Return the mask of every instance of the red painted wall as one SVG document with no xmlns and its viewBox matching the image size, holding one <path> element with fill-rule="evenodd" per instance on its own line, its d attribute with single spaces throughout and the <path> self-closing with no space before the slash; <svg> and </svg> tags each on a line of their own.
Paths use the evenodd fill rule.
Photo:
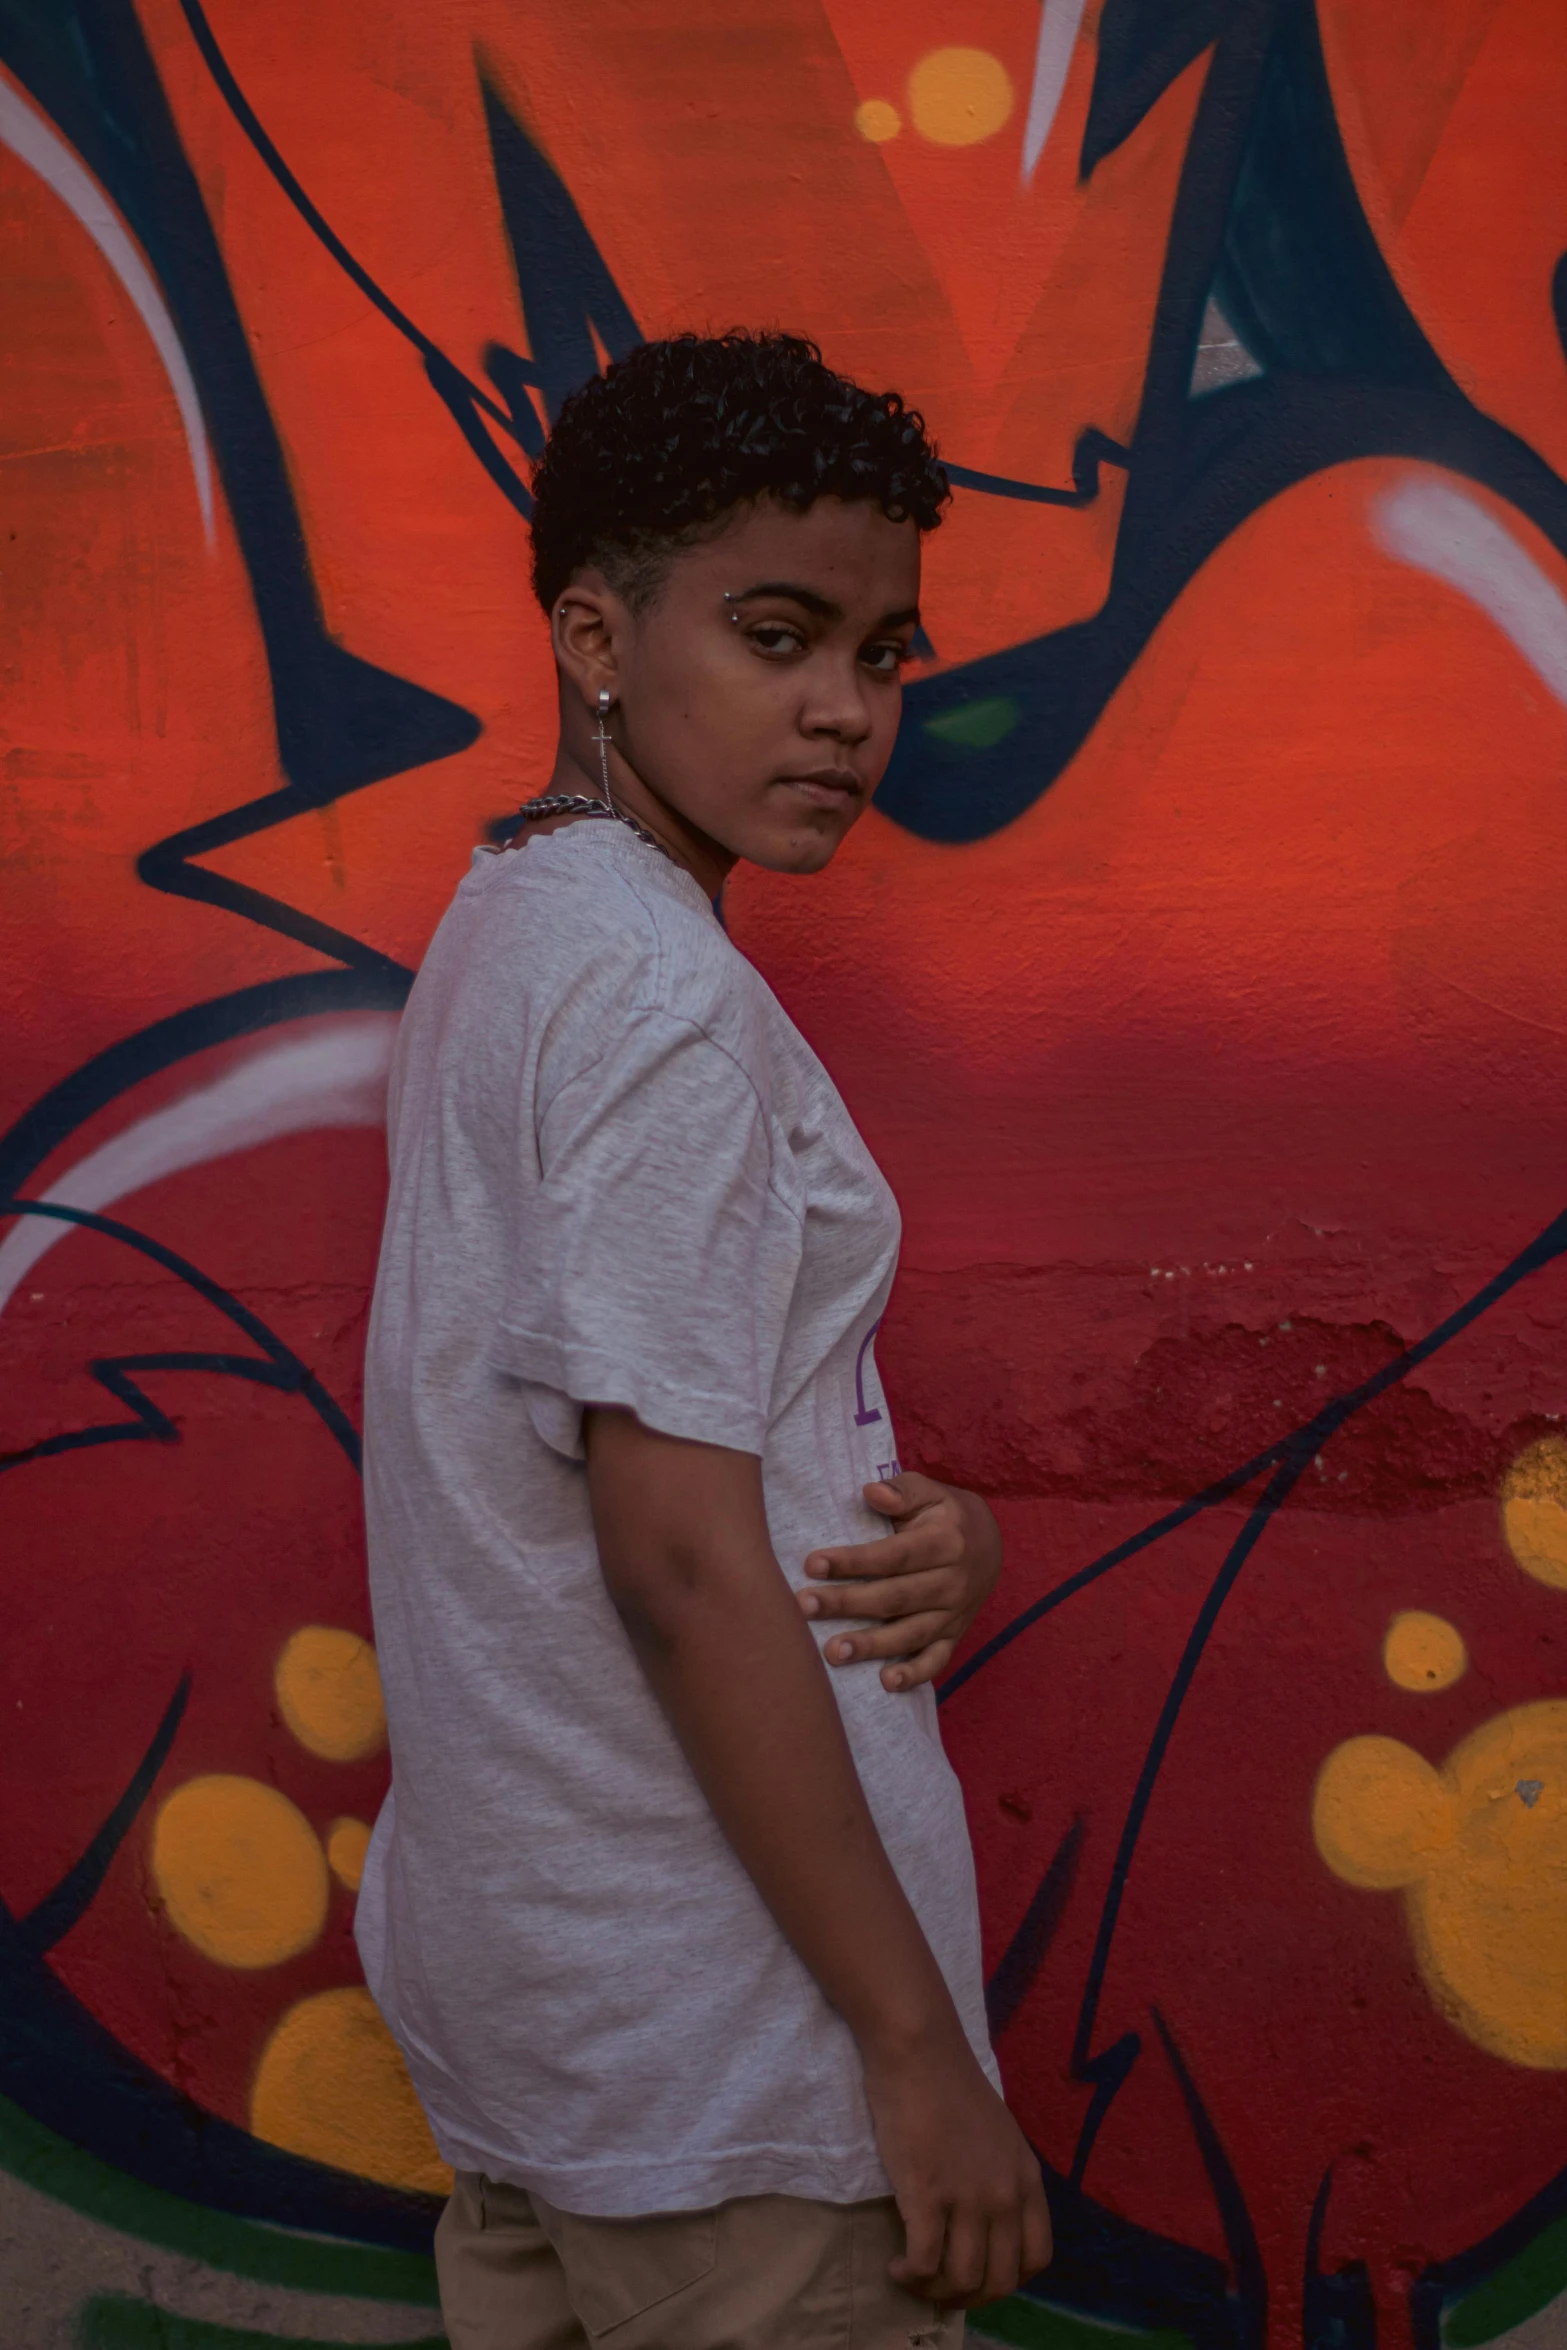
<svg viewBox="0 0 1567 2350">
<path fill-rule="evenodd" d="M 832 1067 L 905 1205 L 906 1264 L 882 1348 L 909 1458 L 995 1495 L 1011 1564 L 943 1715 L 970 1796 L 1007 2081 L 1059 2191 L 1056 2305 L 1213 2343 L 1431 2342 L 1441 2308 L 1518 2313 L 1547 2292 L 1567 2103 L 1567 1411 L 1561 878 L 1567 853 L 1567 296 L 1566 52 L 1548 0 L 1241 0 L 909 6 L 383 5 L 21 0 L 0 16 L 6 633 L 0 947 L 5 1194 L 0 1355 L 6 1628 L 0 1683 L 8 2012 L 0 2090 L 63 2136 L 182 2194 L 371 2241 L 419 2242 L 438 2172 L 362 2005 L 350 1938 L 354 1839 L 383 1783 L 373 1711 L 336 1650 L 282 1652 L 303 1627 L 368 1634 L 353 1456 L 361 1341 L 383 1180 L 378 1091 L 396 1005 L 474 839 L 548 771 L 554 689 L 527 575 L 526 463 L 562 390 L 641 331 L 777 321 L 924 408 L 960 485 L 927 560 L 928 638 L 884 800 L 820 883 L 737 875 L 728 919 Z M 187 1848 L 171 1796 L 211 1779 L 215 1826 Z M 256 1824 L 234 1780 L 287 1798 Z"/>
</svg>

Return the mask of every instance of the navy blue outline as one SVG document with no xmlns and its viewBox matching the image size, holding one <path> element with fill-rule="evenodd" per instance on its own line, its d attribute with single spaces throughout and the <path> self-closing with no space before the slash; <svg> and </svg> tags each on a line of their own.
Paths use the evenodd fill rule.
<svg viewBox="0 0 1567 2350">
<path fill-rule="evenodd" d="M 1079 2192 L 1100 2129 L 1142 2051 L 1141 2037 L 1134 2029 L 1096 2050 L 1094 2032 L 1123 1903 L 1144 1824 L 1182 1708 L 1222 1609 L 1273 1518 L 1313 1459 L 1348 1422 L 1452 1342 L 1523 1282 L 1567 1253 L 1566 1209 L 1479 1290 L 1404 1352 L 1201 1494 L 1161 1517 L 1058 1585 L 999 1630 L 940 1687 L 937 1701 L 944 1705 L 1008 1648 L 1060 1605 L 1203 1511 L 1224 1502 L 1269 1469 L 1268 1481 L 1222 1561 L 1197 1612 L 1160 1709 L 1124 1820 L 1081 1993 L 1071 2055 L 1072 2073 L 1093 2090 L 1079 2133 L 1068 2183 Z M 1470 2270 L 1467 2255 L 1431 2269 L 1427 2301 L 1438 2309 L 1463 2284 L 1478 2282 L 1489 2269 Z M 1566 2167 L 1529 2205 L 1554 2213 L 1567 2207 Z M 1519 2250 L 1528 2239 L 1503 2231 L 1493 2238 Z M 1057 1864 L 1058 1854 L 1041 1880 L 1039 1900 Z"/>
<path fill-rule="evenodd" d="M 908 686 L 905 724 L 877 797 L 878 811 L 922 838 L 959 845 L 987 837 L 1022 817 L 1062 774 L 1181 592 L 1240 525 L 1269 501 L 1323 471 L 1365 457 L 1410 458 L 1448 469 L 1504 498 L 1567 554 L 1567 487 L 1525 440 L 1476 408 L 1447 372 L 1401 295 L 1364 219 L 1333 114 L 1311 0 L 1223 0 L 1204 21 L 1218 28 L 1176 197 L 1107 598 L 1093 617 Z M 1202 316 L 1211 293 L 1233 305 L 1234 322 L 1268 368 L 1263 376 L 1190 396 Z M 1188 61 L 1178 29 L 1204 12 L 1182 0 L 1126 0 L 1113 11 L 1173 67 Z M 969 703 L 1007 697 L 1021 715 L 1002 743 L 977 746 L 930 732 L 930 724 Z M 1165 84 L 1155 74 L 1137 101 L 1151 103 Z M 1131 106 L 1119 137 L 1141 118 Z M 1301 315 L 1285 307 L 1292 288 Z"/>
<path fill-rule="evenodd" d="M 1309 2219 L 1302 2291 L 1302 2350 L 1375 2350 L 1377 2328 L 1375 2303 L 1365 2262 L 1350 2262 L 1334 2272 L 1324 2272 L 1320 2264 L 1321 2245 L 1331 2196 L 1333 2170 L 1330 2164 L 1320 2182 Z"/>
<path fill-rule="evenodd" d="M 1216 2205 L 1230 2257 L 1235 2283 L 1237 2350 L 1265 2350 L 1269 2299 L 1266 2276 L 1254 2225 L 1237 2175 L 1218 2130 L 1179 2047 L 1157 2005 L 1151 2011 L 1162 2048 L 1176 2080 Z"/>
<path fill-rule="evenodd" d="M 507 105 L 497 77 L 480 53 L 476 61 L 496 190 L 545 409 L 552 423 L 567 395 L 600 371 L 594 334 L 612 361 L 624 357 L 643 340 L 639 326 L 564 185 Z"/>
<path fill-rule="evenodd" d="M 130 226 L 158 279 L 195 377 L 226 499 L 249 579 L 271 679 L 279 758 L 295 799 L 262 820 L 268 822 L 466 748 L 481 730 L 474 714 L 345 650 L 326 630 L 297 503 L 218 241 L 131 0 L 0 0 L 0 57 L 79 156 Z"/>
<path fill-rule="evenodd" d="M 95 1360 L 90 1367 L 93 1378 L 127 1407 L 132 1417 L 54 1436 L 0 1457 L 0 1470 L 73 1450 L 117 1442 L 176 1442 L 179 1429 L 129 1376 L 134 1371 L 196 1371 L 243 1379 L 301 1397 L 311 1407 L 358 1473 L 361 1465 L 361 1439 L 350 1418 L 309 1367 L 235 1296 L 170 1248 L 116 1219 L 53 1202 L 11 1198 L 0 1202 L 0 1220 L 13 1216 L 38 1216 L 102 1234 L 127 1246 L 168 1270 L 227 1318 L 261 1350 L 259 1357 L 213 1352 L 166 1352 Z"/>
<path fill-rule="evenodd" d="M 0 1138 L 0 1198 L 17 1193 L 51 1154 L 96 1113 L 150 1077 L 213 1047 L 304 1018 L 325 1017 L 362 1010 L 400 1011 L 412 982 L 412 974 L 379 962 L 360 969 L 303 973 L 267 981 L 195 1004 L 120 1039 L 91 1058 L 35 1100 Z"/>
<path fill-rule="evenodd" d="M 1063 1834 L 1012 1938 L 988 1980 L 985 1991 L 987 2023 L 993 2040 L 999 2039 L 1026 2001 L 1062 1920 L 1076 1878 L 1085 1826 L 1083 1815 L 1076 1816 Z"/>
<path fill-rule="evenodd" d="M 438 2200 L 401 2193 L 286 2153 L 205 2111 L 129 2051 L 69 1992 L 5 1906 L 0 1903 L 0 2092 L 58 2136 L 142 2181 L 202 2206 L 327 2236 L 428 2253 Z"/>
<path fill-rule="evenodd" d="M 1124 469 L 1131 463 L 1131 452 L 1094 426 L 1079 434 L 1073 453 L 1073 489 L 1067 490 L 1034 484 L 981 471 L 943 459 L 944 471 L 955 486 L 1009 499 L 1075 509 L 1094 503 L 1100 492 L 1100 465 L 1108 463 Z"/>
<path fill-rule="evenodd" d="M 85 1914 L 172 1744 L 189 1693 L 183 1678 L 127 1788 L 77 1863 L 26 1917 L 19 1920 L 0 1902 L 0 2092 L 69 2142 L 143 2180 L 201 2205 L 320 2234 L 336 2232 L 356 2241 L 428 2253 L 438 2199 L 388 2189 L 277 2149 L 203 2110 L 125 2048 L 56 1978 L 43 1954 Z M 179 1442 L 180 1429 L 140 1388 L 132 1372 L 197 1371 L 251 1380 L 300 1397 L 322 1422 L 356 1473 L 361 1462 L 359 1432 L 313 1371 L 248 1308 L 186 1258 L 117 1219 L 47 1201 L 0 1201 L 0 1218 L 33 1214 L 99 1233 L 135 1250 L 189 1286 L 259 1348 L 258 1354 L 167 1352 L 101 1359 L 90 1367 L 99 1384 L 126 1406 L 129 1417 L 45 1440 L 0 1459 L 0 1468 L 19 1468 L 105 1442 Z"/>
<path fill-rule="evenodd" d="M 1219 38 L 1229 14 L 1230 0 L 1105 0 L 1096 34 L 1096 65 L 1079 161 L 1080 178 L 1087 180 L 1102 161 L 1128 139 L 1164 92 L 1193 61 Z"/>
<path fill-rule="evenodd" d="M 1522 1281 L 1567 1251 L 1567 1213 L 1565 1209 L 1523 1250 L 1449 1316 L 1357 1386 L 1331 1399 L 1321 1410 L 1194 1497 L 1163 1515 L 1052 1589 L 1001 1628 L 939 1685 L 939 1701 L 945 1704 L 1013 1642 L 1067 1600 L 1117 1566 L 1198 1515 L 1237 1493 L 1261 1474 L 1303 1454 L 1292 1471 L 1290 1483 L 1340 1428 L 1463 1332 Z"/>
<path fill-rule="evenodd" d="M 1103 2323 L 1135 2328 L 1180 2328 L 1197 2350 L 1240 2350 L 1236 2308 L 1225 2261 L 1128 2221 L 1090 2198 L 1044 2161 L 1039 2164 L 1051 2211 L 1055 2246 L 1050 2269 L 1024 2287 L 1024 2295 Z"/>
<path fill-rule="evenodd" d="M 307 226 L 355 286 L 419 354 L 430 383 L 497 488 L 524 519 L 532 519 L 531 493 L 481 419 L 493 421 L 531 455 L 543 445 L 526 391 L 544 380 L 534 362 L 493 345 L 488 368 L 503 396 L 499 403 L 470 379 L 365 270 L 307 194 L 255 112 L 222 52 L 199 0 L 179 0 L 186 23 L 214 83 L 255 152 Z"/>
<path fill-rule="evenodd" d="M 75 1863 L 17 1925 L 18 1935 L 28 1949 L 41 1957 L 56 1945 L 86 1914 L 103 1883 L 112 1860 L 138 1816 L 173 1745 L 189 1699 L 192 1683 L 189 1672 L 182 1675 L 147 1748 L 123 1793 Z"/>
<path fill-rule="evenodd" d="M 290 786 L 165 837 L 142 852 L 136 863 L 137 878 L 152 889 L 233 913 L 358 971 L 373 972 L 411 984 L 413 972 L 368 944 L 248 885 L 191 860 L 267 830 L 302 812 L 302 802 Z"/>
</svg>

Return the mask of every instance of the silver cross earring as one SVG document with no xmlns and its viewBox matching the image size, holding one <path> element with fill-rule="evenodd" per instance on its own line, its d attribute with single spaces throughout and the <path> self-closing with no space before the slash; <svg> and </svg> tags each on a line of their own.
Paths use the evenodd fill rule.
<svg viewBox="0 0 1567 2350">
<path fill-rule="evenodd" d="M 611 790 L 608 763 L 608 751 L 611 739 L 608 730 L 608 720 L 614 699 L 608 688 L 601 688 L 598 693 L 595 738 L 599 751 L 604 801 L 611 814 L 617 814 Z"/>
</svg>

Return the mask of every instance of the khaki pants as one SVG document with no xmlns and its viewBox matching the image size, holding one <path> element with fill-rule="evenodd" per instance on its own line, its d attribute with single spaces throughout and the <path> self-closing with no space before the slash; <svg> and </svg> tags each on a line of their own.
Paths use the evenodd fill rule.
<svg viewBox="0 0 1567 2350">
<path fill-rule="evenodd" d="M 453 2350 L 583 2350 L 603 2342 L 613 2350 L 958 2350 L 963 2336 L 962 2312 L 941 2313 L 891 2281 L 887 2264 L 902 2249 L 902 2229 L 891 2199 L 839 2206 L 780 2196 L 741 2199 L 708 2211 L 601 2220 L 568 2214 L 512 2185 L 461 2172 L 435 2235 L 442 2311 Z"/>
</svg>

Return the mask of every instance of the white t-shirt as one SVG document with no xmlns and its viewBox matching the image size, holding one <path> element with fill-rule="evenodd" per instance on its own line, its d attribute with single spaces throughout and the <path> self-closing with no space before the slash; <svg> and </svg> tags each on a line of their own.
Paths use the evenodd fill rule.
<svg viewBox="0 0 1567 2350">
<path fill-rule="evenodd" d="M 897 1206 L 825 1072 L 689 876 L 617 824 L 584 822 L 505 854 L 477 852 L 435 937 L 401 1024 L 390 1103 L 391 1191 L 369 1334 L 365 1481 L 372 1597 L 394 1768 L 358 1898 L 358 1939 L 370 1986 L 403 2051 L 443 2156 L 589 2216 L 644 2214 L 775 2192 L 843 2202 L 887 2193 L 851 2036 L 785 1940 L 716 1824 L 608 1601 L 594 1545 L 580 1438 L 584 1402 L 626 1405 L 653 1429 L 760 1455 L 771 1541 L 792 1585 L 812 1548 L 884 1533 L 859 1488 L 896 1465 L 894 1439 L 872 1352 L 899 1246 Z M 876 1825 L 989 2073 L 973 1870 L 960 1789 L 941 1749 L 931 1690 L 890 1695 L 870 1664 L 830 1673 Z"/>
</svg>

